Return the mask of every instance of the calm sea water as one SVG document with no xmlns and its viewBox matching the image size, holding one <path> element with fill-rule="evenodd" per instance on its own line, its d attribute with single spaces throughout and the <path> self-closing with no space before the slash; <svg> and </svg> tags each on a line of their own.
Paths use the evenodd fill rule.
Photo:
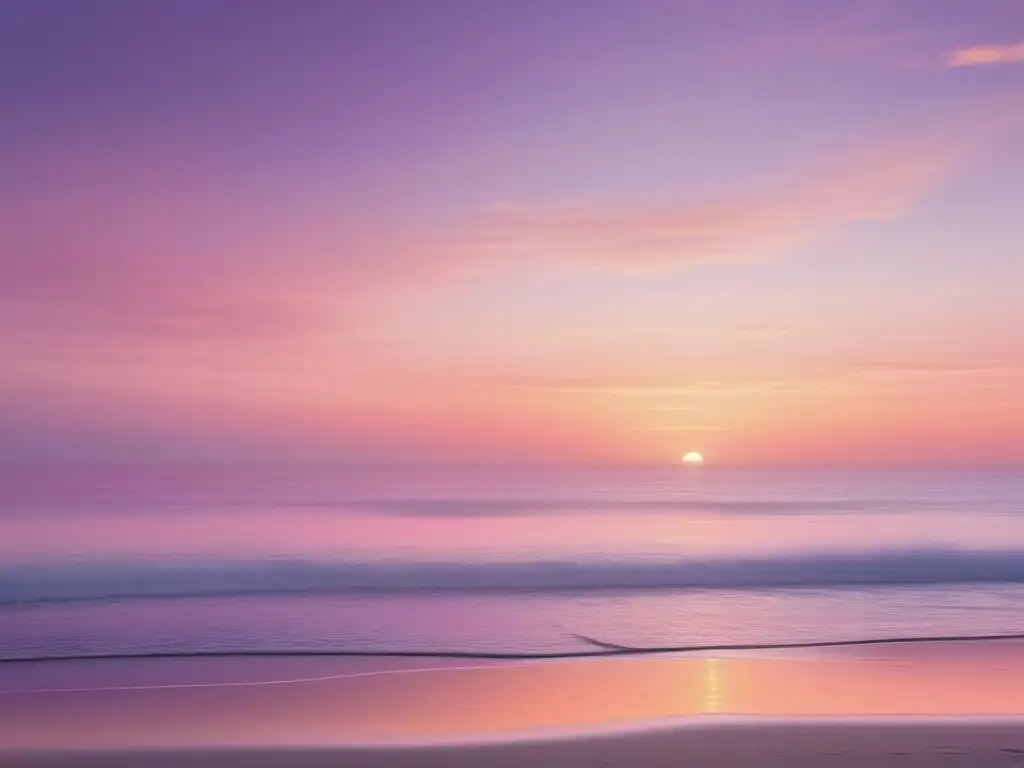
<svg viewBox="0 0 1024 768">
<path fill-rule="evenodd" d="M 876 636 L 1024 632 L 1024 472 L 1017 470 L 753 470 L 672 467 L 654 470 L 163 468 L 0 469 L 0 656 L 156 650 L 328 648 L 390 649 L 547 650 L 578 647 L 573 632 L 621 643 L 664 644 L 843 639 Z"/>
</svg>

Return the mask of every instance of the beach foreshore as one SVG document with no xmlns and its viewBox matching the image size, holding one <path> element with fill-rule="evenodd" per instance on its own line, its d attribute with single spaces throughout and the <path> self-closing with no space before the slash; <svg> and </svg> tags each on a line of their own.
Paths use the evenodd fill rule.
<svg viewBox="0 0 1024 768">
<path fill-rule="evenodd" d="M 925 723 L 851 721 L 731 723 L 659 728 L 552 739 L 522 740 L 484 744 L 435 745 L 414 747 L 207 749 L 139 749 L 81 752 L 38 751 L 0 754 L 2 768 L 62 768 L 69 765 L 84 768 L 143 766 L 170 768 L 180 766 L 246 768 L 348 766 L 352 768 L 524 768 L 573 768 L 587 766 L 627 766 L 631 768 L 677 768 L 682 765 L 715 768 L 806 766 L 873 768 L 887 766 L 926 767 L 963 766 L 1006 768 L 1024 764 L 1024 719 L 1018 722 L 940 721 Z"/>
<path fill-rule="evenodd" d="M 86 661 L 5 663 L 0 670 L 0 766 L 278 766 L 431 767 L 453 766 L 701 766 L 1024 766 L 1024 652 L 1017 641 L 818 651 L 775 656 L 685 657 L 529 662 L 355 658 L 110 659 Z"/>
</svg>

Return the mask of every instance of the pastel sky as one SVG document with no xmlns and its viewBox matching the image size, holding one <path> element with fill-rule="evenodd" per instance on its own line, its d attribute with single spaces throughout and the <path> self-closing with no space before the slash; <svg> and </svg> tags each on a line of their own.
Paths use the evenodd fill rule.
<svg viewBox="0 0 1024 768">
<path fill-rule="evenodd" d="M 691 449 L 718 463 L 1024 463 L 1024 4 L 1017 0 L 8 0 L 0 8 L 0 455 L 3 462 L 326 461 L 365 463 L 669 463 Z"/>
</svg>

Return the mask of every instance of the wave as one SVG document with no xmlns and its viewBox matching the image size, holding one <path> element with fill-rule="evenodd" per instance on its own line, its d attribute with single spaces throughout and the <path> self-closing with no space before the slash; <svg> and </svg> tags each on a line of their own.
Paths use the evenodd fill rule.
<svg viewBox="0 0 1024 768">
<path fill-rule="evenodd" d="M 73 566 L 30 565 L 0 567 L 0 602 L 5 603 L 144 597 L 382 592 L 553 592 L 575 590 L 731 589 L 820 587 L 841 588 L 876 585 L 925 585 L 983 583 L 1024 583 L 1024 550 L 916 549 L 833 553 L 793 553 L 785 556 L 644 561 L 561 560 L 557 561 L 452 563 L 430 562 L 340 562 L 284 560 L 233 562 L 171 562 L 85 563 Z"/>
<path fill-rule="evenodd" d="M 884 511 L 897 503 L 892 501 L 863 499 L 739 500 L 720 500 L 584 499 L 385 499 L 356 499 L 340 502 L 306 502 L 299 506 L 359 509 L 392 516 L 452 517 L 476 517 L 516 515 L 543 515 L 555 512 L 570 513 L 620 512 L 627 510 L 639 510 L 655 512 L 705 512 L 735 514 L 797 514 L 813 512 L 875 510 Z"/>
<path fill-rule="evenodd" d="M 102 501 L 101 507 L 110 513 L 169 511 L 180 513 L 251 513 L 254 508 L 265 511 L 295 510 L 396 517 L 440 517 L 463 518 L 482 517 L 608 514 L 639 511 L 653 514 L 694 513 L 733 515 L 791 515 L 852 512 L 882 513 L 896 511 L 919 511 L 944 505 L 941 501 L 921 498 L 909 502 L 896 499 L 868 498 L 764 499 L 589 499 L 585 498 L 539 499 L 439 498 L 435 499 L 343 498 L 339 499 L 261 499 L 258 504 L 234 500 L 214 501 L 164 501 L 140 507 L 136 500 Z M 67 516 L 68 507 L 46 509 L 31 505 L 5 506 L 0 501 L 0 518 L 55 516 Z"/>
</svg>

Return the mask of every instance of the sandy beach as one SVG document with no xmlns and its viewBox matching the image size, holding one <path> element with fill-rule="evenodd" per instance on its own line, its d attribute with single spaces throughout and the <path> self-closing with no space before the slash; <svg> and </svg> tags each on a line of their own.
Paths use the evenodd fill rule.
<svg viewBox="0 0 1024 768">
<path fill-rule="evenodd" d="M 712 724 L 632 733 L 492 744 L 398 748 L 351 748 L 179 750 L 137 750 L 84 754 L 37 753 L 0 755 L 0 765 L 8 768 L 82 765 L 88 768 L 132 766 L 223 766 L 227 768 L 294 766 L 300 768 L 351 766 L 358 768 L 468 768 L 480 766 L 499 768 L 539 767 L 628 766 L 632 768 L 674 768 L 678 766 L 706 766 L 714 768 L 806 766 L 875 768 L 885 766 L 967 766 L 1003 768 L 1024 764 L 1024 723 L 936 722 L 930 724 L 831 722 Z"/>
<path fill-rule="evenodd" d="M 1024 765 L 1024 668 L 1020 642 L 942 644 L 780 655 L 769 657 L 607 659 L 529 663 L 317 658 L 172 659 L 13 663 L 0 668 L 0 766 L 200 765 L 505 766 L 531 765 L 728 766 Z"/>
</svg>

